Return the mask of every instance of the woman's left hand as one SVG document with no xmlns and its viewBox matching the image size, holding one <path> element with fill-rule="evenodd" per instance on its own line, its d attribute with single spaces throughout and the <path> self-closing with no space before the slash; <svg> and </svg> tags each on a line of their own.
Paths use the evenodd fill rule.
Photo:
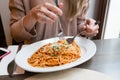
<svg viewBox="0 0 120 80">
<path fill-rule="evenodd" d="M 99 31 L 98 32 L 99 26 L 99 25 L 95 23 L 97 22 L 93 19 L 89 18 L 87 20 L 86 18 L 86 23 L 84 27 L 84 31 L 82 31 L 82 35 L 84 35 L 86 37 L 92 37 L 97 35 Z"/>
</svg>

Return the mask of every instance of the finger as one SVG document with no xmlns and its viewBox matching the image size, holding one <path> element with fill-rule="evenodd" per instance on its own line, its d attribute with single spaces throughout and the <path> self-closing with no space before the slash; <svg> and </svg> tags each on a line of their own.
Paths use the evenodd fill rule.
<svg viewBox="0 0 120 80">
<path fill-rule="evenodd" d="M 96 31 L 97 30 L 99 29 L 99 25 L 98 24 L 94 26 Z"/>
<path fill-rule="evenodd" d="M 92 37 L 97 35 L 98 34 L 98 30 L 91 32 L 86 31 L 82 31 L 82 33 L 81 34 L 86 36 L 87 37 Z"/>
<path fill-rule="evenodd" d="M 81 34 L 84 35 L 85 37 L 89 37 L 96 36 L 92 33 L 89 33 L 85 31 Z"/>
<path fill-rule="evenodd" d="M 82 31 L 81 34 L 81 36 L 86 37 L 90 37 L 94 36 L 94 34 L 86 32 L 87 31 Z"/>
<path fill-rule="evenodd" d="M 84 31 L 86 28 L 86 26 L 80 26 L 79 29 L 80 32 Z"/>
<path fill-rule="evenodd" d="M 44 6 L 49 10 L 57 14 L 58 15 L 62 15 L 63 13 L 61 9 L 56 6 L 53 5 L 49 3 L 45 3 L 45 5 Z"/>
<path fill-rule="evenodd" d="M 90 27 L 92 26 L 86 25 L 86 32 L 90 32 L 88 33 L 95 31 L 93 29 L 95 28 Z"/>
<path fill-rule="evenodd" d="M 89 32 L 83 33 L 88 37 L 92 37 L 97 35 L 98 33 L 98 31 L 94 31 L 96 32 L 88 33 Z"/>
<path fill-rule="evenodd" d="M 90 25 L 94 25 L 96 21 L 95 20 L 91 18 L 87 18 L 86 21 L 87 24 Z"/>
<path fill-rule="evenodd" d="M 90 33 L 90 32 L 94 32 L 98 30 L 99 28 L 99 26 L 97 25 L 91 26 L 87 25 L 86 27 L 86 31 Z"/>
<path fill-rule="evenodd" d="M 42 22 L 49 23 L 53 23 L 54 21 L 53 20 L 42 13 L 37 13 L 38 18 L 38 22 Z"/>
<path fill-rule="evenodd" d="M 54 13 L 50 11 L 44 7 L 41 7 L 40 12 L 44 13 L 44 14 L 50 18 L 55 21 L 56 20 L 58 16 Z"/>
<path fill-rule="evenodd" d="M 86 35 L 86 31 L 79 32 L 82 34 L 80 35 Z"/>
<path fill-rule="evenodd" d="M 59 3 L 58 6 L 61 10 L 63 6 L 63 3 Z"/>
</svg>

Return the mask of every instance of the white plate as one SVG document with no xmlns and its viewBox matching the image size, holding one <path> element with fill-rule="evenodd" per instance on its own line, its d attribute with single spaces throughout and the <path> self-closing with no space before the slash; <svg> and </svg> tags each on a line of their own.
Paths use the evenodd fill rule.
<svg viewBox="0 0 120 80">
<path fill-rule="evenodd" d="M 57 38 L 53 38 L 44 40 L 42 41 L 36 42 L 32 44 L 27 46 L 27 47 L 21 49 L 18 53 L 15 58 L 15 61 L 17 65 L 25 70 L 32 72 L 50 72 L 57 71 L 61 70 L 68 69 L 81 64 L 87 61 L 92 58 L 95 54 L 96 50 L 96 46 L 94 42 L 88 39 L 80 37 L 76 37 L 75 39 L 77 43 L 80 47 L 82 51 L 82 55 L 81 58 L 80 58 L 77 60 L 71 63 L 60 66 L 51 67 L 43 68 L 39 68 L 33 67 L 28 64 L 27 59 L 39 48 L 44 45 L 51 42 L 55 42 L 59 40 L 58 36 Z M 67 36 L 66 38 L 68 38 Z"/>
</svg>

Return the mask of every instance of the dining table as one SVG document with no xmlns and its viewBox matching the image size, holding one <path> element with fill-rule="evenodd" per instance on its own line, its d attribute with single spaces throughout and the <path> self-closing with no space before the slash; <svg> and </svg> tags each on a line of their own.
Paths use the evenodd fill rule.
<svg viewBox="0 0 120 80">
<path fill-rule="evenodd" d="M 75 67 L 76 68 L 81 68 L 97 71 L 103 73 L 110 76 L 111 77 L 115 80 L 120 80 L 120 38 L 117 38 L 113 39 L 106 39 L 92 40 L 96 45 L 97 50 L 96 51 L 95 55 L 89 60 L 84 63 L 81 64 Z M 12 77 L 10 77 L 7 75 L 0 75 L 0 80 L 24 80 L 24 79 L 37 74 L 39 73 L 35 73 L 26 71 L 25 72 L 24 74 L 17 74 Z"/>
</svg>

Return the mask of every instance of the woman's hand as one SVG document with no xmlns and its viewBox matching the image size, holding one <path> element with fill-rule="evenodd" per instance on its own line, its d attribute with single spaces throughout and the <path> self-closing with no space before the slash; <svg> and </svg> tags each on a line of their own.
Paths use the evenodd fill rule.
<svg viewBox="0 0 120 80">
<path fill-rule="evenodd" d="M 62 3 L 59 4 L 60 8 L 56 7 L 55 5 L 48 3 L 46 3 L 42 5 L 38 5 L 35 7 L 30 11 L 32 15 L 32 17 L 34 17 L 36 21 L 42 23 L 40 22 L 47 23 L 51 23 L 55 22 L 56 18 L 57 20 L 58 14 L 60 17 L 63 13 L 61 9 L 59 9 L 62 7 Z"/>
<path fill-rule="evenodd" d="M 93 19 L 89 18 L 87 20 L 86 18 L 86 23 L 82 30 L 82 35 L 86 36 L 87 37 L 92 37 L 97 35 L 98 33 L 99 25 L 95 23 L 97 22 Z"/>
<path fill-rule="evenodd" d="M 56 18 L 57 20 L 58 14 L 60 17 L 63 13 L 61 9 L 63 5 L 61 2 L 57 8 L 55 5 L 48 3 L 46 3 L 42 5 L 38 5 L 33 8 L 32 9 L 24 18 L 23 20 L 23 24 L 26 30 L 26 31 L 30 32 L 33 28 L 36 23 L 36 22 L 43 23 L 51 23 L 55 22 Z"/>
</svg>

